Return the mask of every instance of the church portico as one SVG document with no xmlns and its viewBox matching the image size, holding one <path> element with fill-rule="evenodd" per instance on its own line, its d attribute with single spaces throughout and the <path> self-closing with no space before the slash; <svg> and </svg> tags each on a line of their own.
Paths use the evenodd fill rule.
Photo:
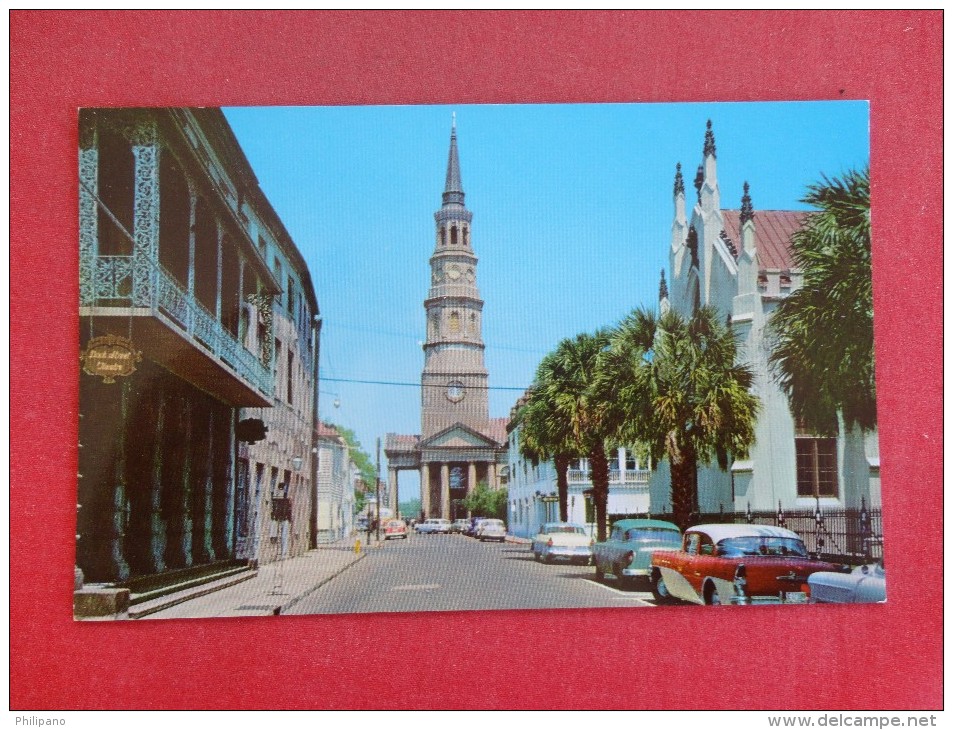
<svg viewBox="0 0 953 730">
<path fill-rule="evenodd" d="M 472 248 L 471 227 L 473 214 L 465 207 L 454 123 L 451 134 L 445 188 L 440 209 L 434 214 L 435 226 L 434 250 L 430 258 L 430 284 L 424 304 L 427 316 L 426 340 L 423 345 L 425 360 L 421 380 L 421 435 L 388 434 L 385 451 L 388 461 L 392 495 L 396 495 L 397 470 L 420 469 L 421 517 L 459 518 L 465 516 L 461 502 L 483 481 L 492 489 L 500 488 L 498 464 L 506 464 L 507 439 L 504 419 L 489 419 L 488 398 L 488 373 L 485 366 L 482 333 L 483 303 L 477 285 L 477 258 Z"/>
</svg>

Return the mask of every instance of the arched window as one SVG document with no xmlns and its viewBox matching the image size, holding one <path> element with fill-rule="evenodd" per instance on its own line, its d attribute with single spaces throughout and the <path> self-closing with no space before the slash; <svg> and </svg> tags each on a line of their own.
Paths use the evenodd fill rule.
<svg viewBox="0 0 953 730">
<path fill-rule="evenodd" d="M 463 227 L 463 245 L 465 246 L 469 246 L 469 230 L 467 226 Z"/>
<path fill-rule="evenodd" d="M 451 227 L 451 234 L 450 239 L 451 245 L 456 245 L 458 242 L 458 230 L 455 225 Z"/>
<path fill-rule="evenodd" d="M 460 321 L 460 314 L 456 311 L 452 311 L 449 316 L 449 326 L 450 332 L 457 335 L 460 331 L 461 326 Z"/>
<path fill-rule="evenodd" d="M 440 245 L 445 247 L 446 243 L 446 229 L 442 227 L 440 229 Z"/>
</svg>

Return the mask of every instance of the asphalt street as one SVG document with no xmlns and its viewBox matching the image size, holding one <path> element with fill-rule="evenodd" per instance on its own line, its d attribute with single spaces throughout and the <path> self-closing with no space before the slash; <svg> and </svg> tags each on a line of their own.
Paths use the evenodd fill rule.
<svg viewBox="0 0 953 730">
<path fill-rule="evenodd" d="M 392 540 L 370 551 L 366 558 L 308 596 L 286 613 L 297 614 L 335 613 L 610 607 L 652 607 L 654 603 L 646 585 L 623 589 L 595 582 L 593 568 L 560 562 L 548 565 L 535 562 L 527 545 L 507 543 L 483 543 L 462 535 L 412 535 L 405 540 Z"/>
</svg>

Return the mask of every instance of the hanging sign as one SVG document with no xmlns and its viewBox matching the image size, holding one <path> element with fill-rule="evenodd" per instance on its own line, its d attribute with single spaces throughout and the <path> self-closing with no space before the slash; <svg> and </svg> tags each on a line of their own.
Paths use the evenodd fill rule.
<svg viewBox="0 0 953 730">
<path fill-rule="evenodd" d="M 279 497 L 272 500 L 272 505 L 271 516 L 273 521 L 291 521 L 292 517 L 292 508 L 290 498 Z"/>
<path fill-rule="evenodd" d="M 112 334 L 93 338 L 87 343 L 86 350 L 80 354 L 83 370 L 88 374 L 102 377 L 104 383 L 114 383 L 116 377 L 128 376 L 136 370 L 135 364 L 142 360 L 141 352 L 135 349 L 130 339 Z"/>
</svg>

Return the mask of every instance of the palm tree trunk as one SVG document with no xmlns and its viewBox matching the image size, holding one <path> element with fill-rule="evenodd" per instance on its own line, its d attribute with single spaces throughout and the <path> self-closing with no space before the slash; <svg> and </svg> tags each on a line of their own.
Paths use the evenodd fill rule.
<svg viewBox="0 0 953 730">
<path fill-rule="evenodd" d="M 671 459 L 671 494 L 673 510 L 673 519 L 676 524 L 683 531 L 689 527 L 697 502 L 697 460 L 694 452 L 689 446 L 682 450 L 680 460 Z"/>
<path fill-rule="evenodd" d="M 556 471 L 559 506 L 560 521 L 568 522 L 568 475 L 567 473 L 570 461 L 568 455 L 557 455 L 553 458 Z"/>
<path fill-rule="evenodd" d="M 603 444 L 598 442 L 590 451 L 589 456 L 593 489 L 593 498 L 596 516 L 597 532 L 597 541 L 603 543 L 606 539 L 608 490 L 609 486 L 609 472 L 608 461 Z"/>
</svg>

